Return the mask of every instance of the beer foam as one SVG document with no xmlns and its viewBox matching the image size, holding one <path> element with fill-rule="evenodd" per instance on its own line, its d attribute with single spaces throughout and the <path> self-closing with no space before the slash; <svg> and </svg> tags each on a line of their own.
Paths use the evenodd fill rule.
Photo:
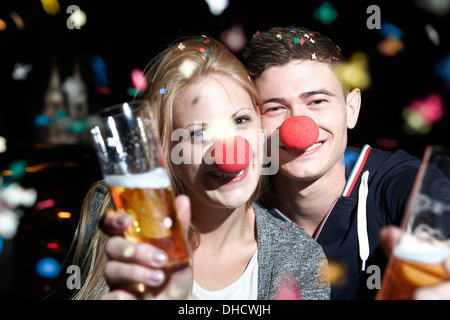
<svg viewBox="0 0 450 320">
<path fill-rule="evenodd" d="M 170 187 L 171 185 L 170 179 L 165 168 L 159 167 L 152 171 L 140 174 L 124 175 L 111 175 L 105 176 L 105 181 L 108 185 L 113 186 L 127 188 L 142 189 L 144 188 L 161 189 Z"/>
<path fill-rule="evenodd" d="M 450 247 L 442 243 L 438 244 L 434 244 L 420 240 L 412 236 L 404 236 L 400 243 L 396 245 L 393 251 L 394 257 L 403 260 L 416 263 L 433 264 L 439 264 L 443 262 L 447 257 L 450 257 Z"/>
</svg>

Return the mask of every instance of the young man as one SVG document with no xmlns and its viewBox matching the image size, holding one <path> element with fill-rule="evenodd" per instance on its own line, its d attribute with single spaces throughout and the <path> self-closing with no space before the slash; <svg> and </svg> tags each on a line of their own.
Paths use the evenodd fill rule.
<svg viewBox="0 0 450 320">
<path fill-rule="evenodd" d="M 400 223 L 421 160 L 400 151 L 391 153 L 371 148 L 368 144 L 361 149 L 347 147 L 347 131 L 356 125 L 361 103 L 360 89 L 351 89 L 341 80 L 339 69 L 344 60 L 340 50 L 329 38 L 307 29 L 291 27 L 277 27 L 255 35 L 243 54 L 242 59 L 263 100 L 261 111 L 262 128 L 274 132 L 286 119 L 296 116 L 309 116 L 318 124 L 319 137 L 314 145 L 306 150 L 288 150 L 280 141 L 279 156 L 279 172 L 271 177 L 270 196 L 261 200 L 278 217 L 293 221 L 308 232 L 323 248 L 330 262 L 332 273 L 332 299 L 374 299 L 376 292 L 377 276 L 381 276 L 379 270 L 384 270 L 387 260 L 380 247 L 378 237 L 383 226 Z M 344 155 L 356 155 L 355 160 L 345 166 Z M 367 227 L 358 229 L 358 223 Z"/>
</svg>

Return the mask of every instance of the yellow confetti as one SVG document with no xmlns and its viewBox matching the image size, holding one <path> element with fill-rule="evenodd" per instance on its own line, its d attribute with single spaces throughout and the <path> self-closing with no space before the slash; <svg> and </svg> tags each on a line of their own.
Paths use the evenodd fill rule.
<svg viewBox="0 0 450 320">
<path fill-rule="evenodd" d="M 47 14 L 52 15 L 57 15 L 60 11 L 60 5 L 58 1 L 56 0 L 41 0 L 41 3 L 44 10 Z"/>
</svg>

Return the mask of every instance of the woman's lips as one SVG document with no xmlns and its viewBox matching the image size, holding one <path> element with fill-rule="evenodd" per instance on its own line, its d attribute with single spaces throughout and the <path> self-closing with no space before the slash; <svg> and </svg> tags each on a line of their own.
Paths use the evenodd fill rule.
<svg viewBox="0 0 450 320">
<path fill-rule="evenodd" d="M 237 183 L 241 181 L 247 176 L 249 169 L 249 167 L 245 168 L 247 169 L 242 170 L 238 173 L 230 174 L 223 173 L 217 170 L 211 171 L 208 172 L 207 175 L 212 178 L 221 183 L 227 183 L 225 184 L 233 183 Z"/>
</svg>

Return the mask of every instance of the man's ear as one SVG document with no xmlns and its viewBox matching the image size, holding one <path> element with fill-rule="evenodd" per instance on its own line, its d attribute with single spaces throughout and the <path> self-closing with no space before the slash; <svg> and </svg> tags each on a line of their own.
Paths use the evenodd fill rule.
<svg viewBox="0 0 450 320">
<path fill-rule="evenodd" d="M 353 129 L 356 125 L 358 119 L 361 103 L 361 94 L 360 89 L 356 88 L 349 92 L 346 99 L 347 111 L 347 128 L 349 129 Z"/>
</svg>

